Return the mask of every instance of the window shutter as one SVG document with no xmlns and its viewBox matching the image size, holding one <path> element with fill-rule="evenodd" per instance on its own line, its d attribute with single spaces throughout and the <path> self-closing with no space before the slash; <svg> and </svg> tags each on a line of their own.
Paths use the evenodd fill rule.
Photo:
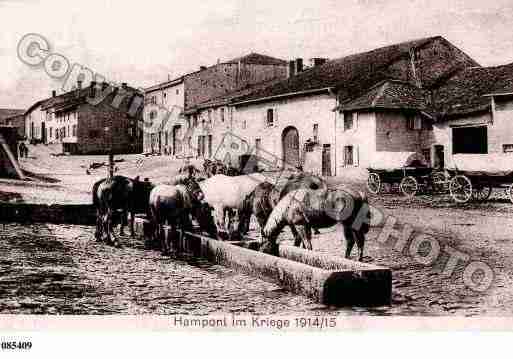
<svg viewBox="0 0 513 359">
<path fill-rule="evenodd" d="M 357 145 L 353 146 L 353 162 L 355 167 L 358 167 L 359 165 L 359 147 L 360 146 Z"/>
<path fill-rule="evenodd" d="M 344 146 L 342 146 L 342 166 L 345 167 L 346 165 L 346 147 Z"/>
<path fill-rule="evenodd" d="M 278 111 L 277 107 L 274 107 L 273 110 L 274 110 L 273 117 L 274 121 L 273 122 L 273 127 L 277 127 L 278 121 Z"/>
<path fill-rule="evenodd" d="M 415 116 L 414 119 L 414 129 L 417 130 L 421 130 L 422 128 L 422 120 L 420 116 Z"/>
</svg>

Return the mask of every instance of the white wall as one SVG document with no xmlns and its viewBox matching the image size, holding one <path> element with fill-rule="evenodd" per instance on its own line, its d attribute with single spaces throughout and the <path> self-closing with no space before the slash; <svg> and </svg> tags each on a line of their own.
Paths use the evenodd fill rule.
<svg viewBox="0 0 513 359">
<path fill-rule="evenodd" d="M 300 154 L 302 153 L 303 145 L 308 138 L 313 138 L 313 125 L 318 123 L 318 136 L 320 144 L 331 144 L 331 153 L 332 175 L 335 171 L 335 127 L 336 113 L 332 111 L 336 105 L 335 96 L 325 95 L 315 95 L 304 97 L 299 97 L 270 102 L 241 105 L 236 107 L 233 126 L 233 132 L 243 138 L 253 148 L 258 137 L 261 141 L 261 149 L 279 158 L 283 157 L 282 136 L 283 130 L 289 126 L 295 126 L 299 133 Z M 275 125 L 271 127 L 266 127 L 267 109 L 275 109 Z M 305 171 L 319 172 L 320 168 L 304 168 Z"/>
</svg>

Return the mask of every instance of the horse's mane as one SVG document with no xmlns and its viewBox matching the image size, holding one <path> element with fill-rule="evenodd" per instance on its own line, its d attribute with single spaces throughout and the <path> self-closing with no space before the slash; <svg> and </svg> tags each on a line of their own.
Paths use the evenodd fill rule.
<svg viewBox="0 0 513 359">
<path fill-rule="evenodd" d="M 172 185 L 186 184 L 190 179 L 191 178 L 187 175 L 183 174 L 178 174 L 180 175 L 176 175 L 170 182 L 171 186 Z"/>
</svg>

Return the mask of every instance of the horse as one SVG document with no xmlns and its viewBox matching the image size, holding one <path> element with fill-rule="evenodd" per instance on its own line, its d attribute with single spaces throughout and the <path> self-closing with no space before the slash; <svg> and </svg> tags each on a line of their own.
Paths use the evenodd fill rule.
<svg viewBox="0 0 513 359">
<path fill-rule="evenodd" d="M 214 216 L 216 223 L 218 233 L 223 235 L 227 233 L 229 238 L 232 238 L 235 234 L 233 226 L 234 211 L 242 211 L 245 199 L 255 188 L 258 184 L 265 181 L 265 177 L 260 174 L 245 175 L 233 177 L 221 174 L 218 174 L 198 183 L 205 197 L 205 202 L 209 204 L 214 210 Z M 228 226 L 225 219 L 228 214 Z"/>
<path fill-rule="evenodd" d="M 367 198 L 363 192 L 358 192 L 348 189 L 340 190 L 332 190 L 322 189 L 318 190 L 304 189 L 298 189 L 290 192 L 282 198 L 273 210 L 262 232 L 267 241 L 260 249 L 264 252 L 277 255 L 278 251 L 276 240 L 283 228 L 288 224 L 297 234 L 293 245 L 298 246 L 302 243 L 306 249 L 312 250 L 311 237 L 312 225 L 321 228 L 328 228 L 338 223 L 342 224 L 346 241 L 346 248 L 345 257 L 350 258 L 352 249 L 356 241 L 358 249 L 358 260 L 363 262 L 363 256 L 365 237 L 369 230 L 371 215 Z M 299 231 L 296 227 L 300 226 Z"/>
<path fill-rule="evenodd" d="M 147 206 L 149 194 L 153 186 L 149 181 L 141 182 L 137 176 L 134 180 L 124 176 L 117 175 L 110 178 L 105 178 L 98 181 L 93 185 L 92 192 L 92 196 L 93 204 L 96 209 L 96 226 L 95 237 L 99 242 L 105 239 L 109 243 L 118 246 L 119 244 L 116 237 L 113 232 L 114 212 L 121 211 L 120 224 L 120 235 L 124 236 L 124 228 L 128 223 L 128 215 L 130 212 L 130 234 L 133 238 L 135 235 L 134 227 L 135 213 L 147 212 Z"/>
<path fill-rule="evenodd" d="M 261 232 L 274 207 L 278 204 L 279 200 L 292 191 L 297 189 L 304 188 L 315 190 L 321 189 L 328 190 L 327 183 L 320 177 L 303 173 L 298 174 L 289 176 L 284 184 L 275 186 L 268 182 L 260 183 L 251 194 L 247 196 L 244 202 L 242 213 L 242 219 L 238 230 L 246 234 L 249 230 L 249 225 L 252 214 L 256 216 Z"/>
<path fill-rule="evenodd" d="M 171 185 L 164 184 L 156 186 L 151 192 L 149 199 L 150 216 L 149 216 L 153 231 L 153 239 L 156 240 L 160 239 L 162 255 L 170 255 L 170 236 L 165 236 L 163 227 L 166 222 L 171 228 L 171 233 L 174 238 L 178 230 L 181 229 L 179 237 L 183 236 L 183 231 L 190 230 L 192 225 L 189 218 L 190 213 L 197 218 L 201 227 L 205 228 L 205 223 L 212 223 L 207 229 L 213 228 L 213 221 L 208 222 L 210 209 L 202 203 L 204 197 L 201 189 L 197 182 L 194 178 L 186 176 L 177 176 Z"/>
</svg>

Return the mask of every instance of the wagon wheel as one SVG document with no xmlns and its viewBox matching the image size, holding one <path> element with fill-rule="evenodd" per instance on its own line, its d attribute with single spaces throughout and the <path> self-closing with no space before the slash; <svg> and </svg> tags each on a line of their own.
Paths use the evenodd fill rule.
<svg viewBox="0 0 513 359">
<path fill-rule="evenodd" d="M 414 197 L 418 190 L 419 186 L 417 181 L 414 177 L 410 176 L 407 176 L 402 179 L 399 186 L 401 191 L 405 196 L 410 197 Z"/>
<path fill-rule="evenodd" d="M 450 182 L 449 187 L 450 193 L 455 202 L 462 203 L 466 203 L 471 199 L 472 195 L 472 185 L 469 179 L 465 176 L 461 175 L 456 175 Z"/>
<path fill-rule="evenodd" d="M 513 184 L 511 184 L 507 189 L 507 193 L 509 198 L 512 203 L 513 203 Z"/>
<path fill-rule="evenodd" d="M 489 185 L 478 185 L 480 186 L 475 186 L 475 188 L 473 188 L 472 195 L 475 200 L 480 201 L 486 201 L 490 196 L 492 191 L 492 187 Z"/>
<path fill-rule="evenodd" d="M 380 192 L 381 188 L 381 181 L 379 175 L 375 173 L 370 173 L 368 178 L 367 185 L 369 191 L 373 194 L 377 194 Z"/>
<path fill-rule="evenodd" d="M 435 172 L 434 174 L 433 172 L 431 179 L 432 179 L 432 183 L 433 191 L 436 192 L 440 193 L 445 192 L 447 191 L 448 179 L 447 175 L 443 172 Z"/>
</svg>

